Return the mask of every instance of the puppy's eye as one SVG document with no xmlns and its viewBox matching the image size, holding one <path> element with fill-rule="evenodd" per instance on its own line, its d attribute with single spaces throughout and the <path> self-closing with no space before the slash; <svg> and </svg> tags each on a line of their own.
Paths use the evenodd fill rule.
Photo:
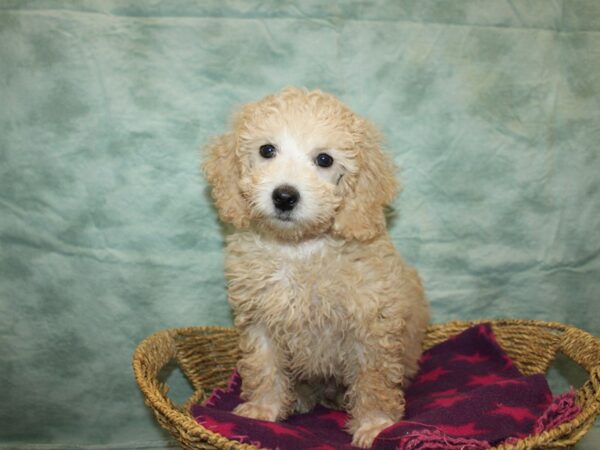
<svg viewBox="0 0 600 450">
<path fill-rule="evenodd" d="M 315 159 L 315 163 L 320 167 L 327 168 L 333 165 L 334 160 L 329 154 L 325 153 L 320 153 Z"/>
<path fill-rule="evenodd" d="M 259 152 L 262 157 L 267 159 L 272 158 L 275 156 L 276 152 L 276 148 L 271 144 L 265 144 L 260 147 Z"/>
</svg>

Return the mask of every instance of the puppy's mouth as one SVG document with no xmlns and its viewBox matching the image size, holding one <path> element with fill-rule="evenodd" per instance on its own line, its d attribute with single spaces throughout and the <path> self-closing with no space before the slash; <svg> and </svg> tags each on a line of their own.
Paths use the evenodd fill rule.
<svg viewBox="0 0 600 450">
<path fill-rule="evenodd" d="M 291 224 L 291 223 L 295 222 L 295 218 L 293 216 L 292 211 L 277 211 L 273 216 L 275 220 L 279 222 L 283 222 Z"/>
</svg>

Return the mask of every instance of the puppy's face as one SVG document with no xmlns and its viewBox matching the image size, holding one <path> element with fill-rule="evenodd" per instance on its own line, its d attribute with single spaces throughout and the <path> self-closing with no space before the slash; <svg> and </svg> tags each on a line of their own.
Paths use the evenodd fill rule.
<svg viewBox="0 0 600 450">
<path fill-rule="evenodd" d="M 346 191 L 346 184 L 342 180 L 353 176 L 357 170 L 356 154 L 352 134 L 344 125 L 342 118 L 325 120 L 315 106 L 309 107 L 302 101 L 292 101 L 280 106 L 273 111 L 263 111 L 260 104 L 241 125 L 239 140 L 239 157 L 242 168 L 240 182 L 241 194 L 248 202 L 252 218 L 273 231 L 285 235 L 300 235 L 320 233 L 330 228 Z"/>
<path fill-rule="evenodd" d="M 383 207 L 392 199 L 396 186 L 391 169 L 392 165 L 379 148 L 379 134 L 370 123 L 360 118 L 334 97 L 319 91 L 310 92 L 292 88 L 242 107 L 235 119 L 233 131 L 217 138 L 209 148 L 209 154 L 204 166 L 221 218 L 241 228 L 253 223 L 283 238 L 296 240 L 330 231 L 345 238 L 368 239 L 381 232 L 384 226 Z"/>
</svg>

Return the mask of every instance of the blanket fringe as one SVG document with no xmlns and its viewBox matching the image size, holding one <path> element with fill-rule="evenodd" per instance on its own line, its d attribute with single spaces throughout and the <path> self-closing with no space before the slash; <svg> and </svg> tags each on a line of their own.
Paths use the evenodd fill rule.
<svg viewBox="0 0 600 450">
<path fill-rule="evenodd" d="M 396 448 L 399 450 L 484 450 L 490 448 L 490 442 L 466 438 L 461 438 L 450 436 L 438 430 L 419 430 L 407 434 L 401 438 Z"/>
<path fill-rule="evenodd" d="M 554 398 L 552 402 L 543 414 L 538 419 L 535 426 L 534 431 L 537 434 L 556 427 L 575 418 L 582 409 L 575 402 L 576 395 L 575 390 L 571 387 L 569 391 Z"/>
</svg>

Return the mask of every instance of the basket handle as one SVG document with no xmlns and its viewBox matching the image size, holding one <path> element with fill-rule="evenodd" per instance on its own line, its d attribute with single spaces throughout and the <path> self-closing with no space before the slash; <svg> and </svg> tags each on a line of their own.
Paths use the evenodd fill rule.
<svg viewBox="0 0 600 450">
<path fill-rule="evenodd" d="M 145 402 L 153 411 L 160 425 L 172 434 L 186 448 L 205 448 L 204 444 L 208 443 L 216 447 L 221 448 L 230 441 L 225 438 L 202 427 L 187 412 L 185 405 L 179 409 L 167 395 L 168 387 L 158 379 L 162 369 L 172 362 L 178 360 L 175 343 L 176 335 L 183 329 L 172 329 L 158 332 L 142 341 L 135 350 L 133 358 L 133 367 L 136 381 L 145 398 Z M 237 448 L 244 450 L 257 449 L 250 445 L 241 444 Z"/>
<path fill-rule="evenodd" d="M 169 390 L 168 386 L 159 380 L 159 372 L 172 362 L 177 360 L 174 342 L 175 330 L 164 330 L 156 333 L 143 340 L 135 350 L 133 358 L 133 368 L 136 381 L 145 399 L 146 404 L 153 410 L 161 424 L 166 420 L 170 423 L 174 420 L 192 419 L 167 396 Z M 178 417 L 173 417 L 174 413 Z"/>
<path fill-rule="evenodd" d="M 572 327 L 568 327 L 565 331 L 561 340 L 560 349 L 563 353 L 585 369 L 589 374 L 594 369 L 600 369 L 600 339 L 582 330 Z"/>
</svg>

